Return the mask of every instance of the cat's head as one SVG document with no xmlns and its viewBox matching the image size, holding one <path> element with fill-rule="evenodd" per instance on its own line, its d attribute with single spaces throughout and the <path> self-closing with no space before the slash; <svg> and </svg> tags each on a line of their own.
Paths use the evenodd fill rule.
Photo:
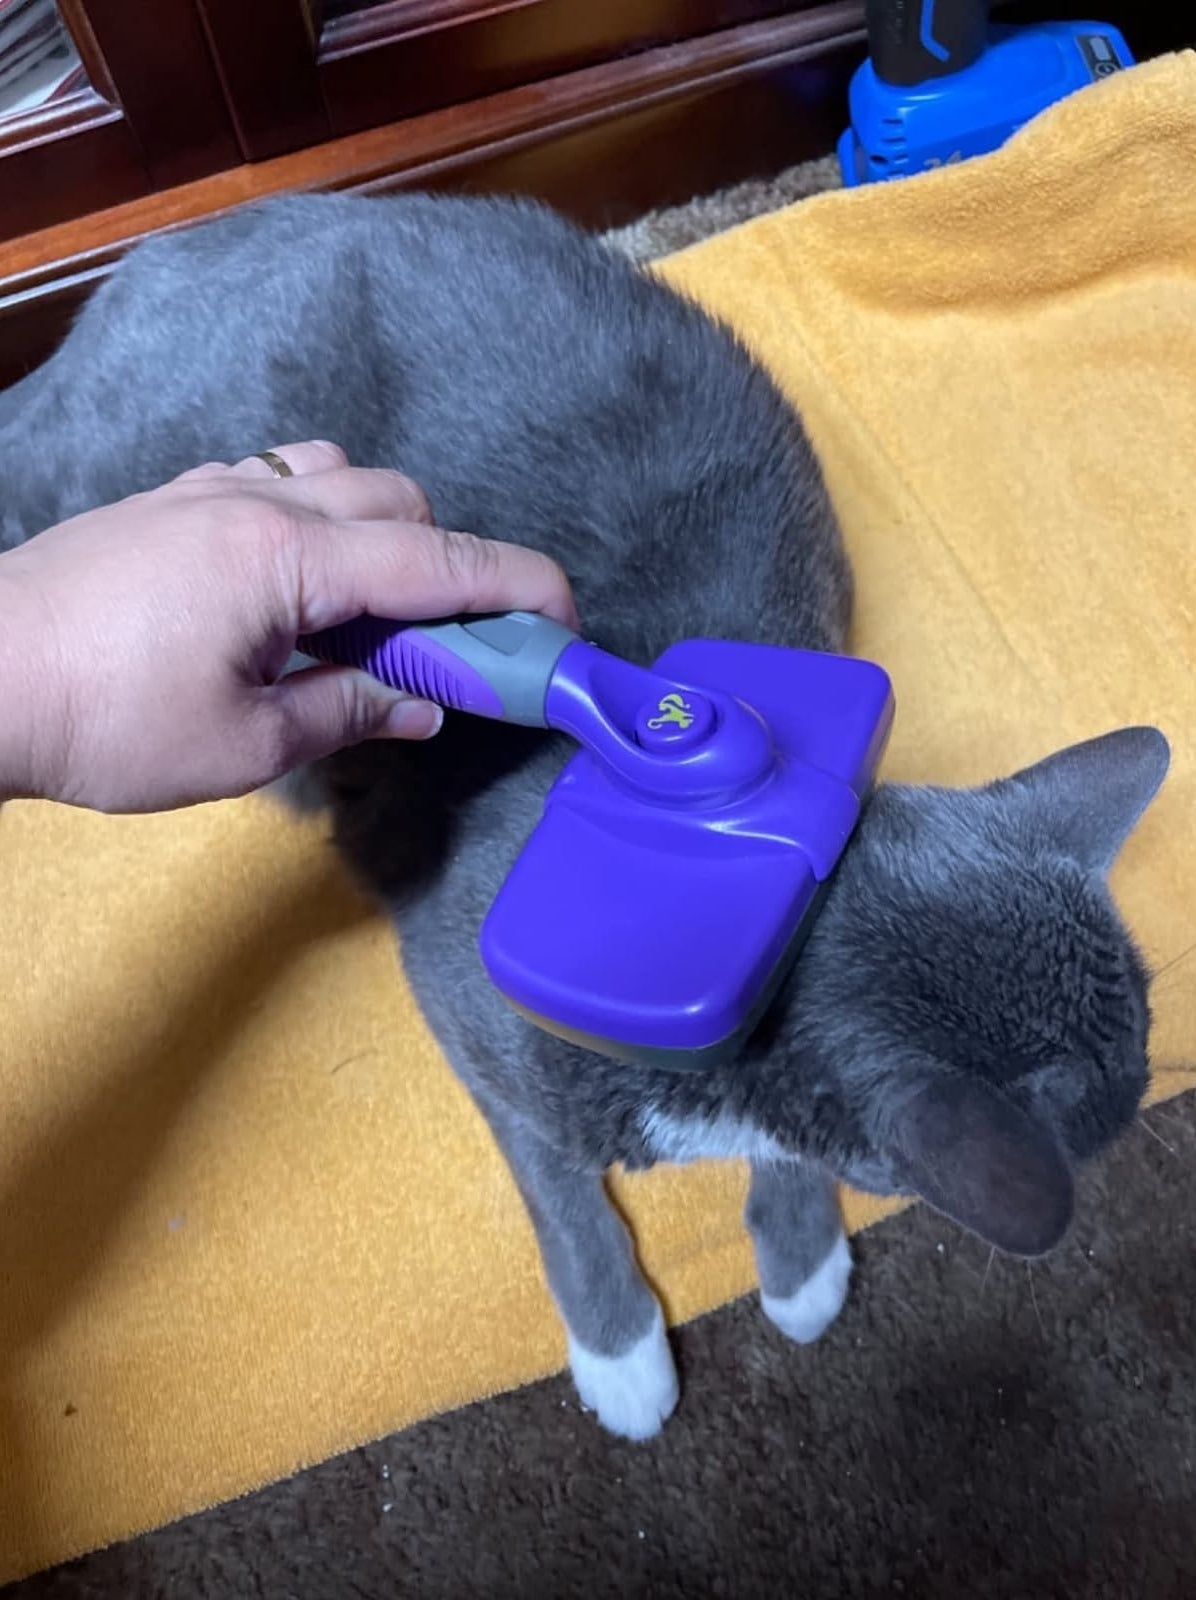
<svg viewBox="0 0 1196 1600">
<path fill-rule="evenodd" d="M 1153 728 L 1131 728 L 1067 749 L 1005 780 L 971 791 L 894 787 L 879 788 L 847 854 L 767 1041 L 760 1121 L 862 1188 L 914 1194 L 1003 1251 L 1039 1255 L 1057 1243 L 1071 1218 L 1073 1165 L 1100 1150 L 1135 1118 L 1147 1081 L 1148 975 L 1107 889 L 1107 870 L 1167 774 L 1167 741 Z"/>
</svg>

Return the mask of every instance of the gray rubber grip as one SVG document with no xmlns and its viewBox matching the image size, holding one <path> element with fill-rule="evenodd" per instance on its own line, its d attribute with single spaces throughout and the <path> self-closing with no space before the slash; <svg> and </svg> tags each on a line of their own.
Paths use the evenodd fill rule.
<svg viewBox="0 0 1196 1600">
<path fill-rule="evenodd" d="M 510 612 L 499 615 L 439 624 L 419 625 L 411 630 L 448 650 L 489 684 L 501 700 L 503 720 L 528 726 L 545 727 L 545 697 L 556 665 L 565 648 L 578 641 L 575 632 L 544 616 L 523 612 Z"/>
<path fill-rule="evenodd" d="M 559 659 L 577 636 L 562 625 L 530 612 L 510 612 L 496 615 L 418 624 L 401 624 L 365 615 L 299 640 L 298 648 L 313 659 L 363 670 L 392 687 L 456 710 L 534 727 L 546 727 L 546 695 Z"/>
</svg>

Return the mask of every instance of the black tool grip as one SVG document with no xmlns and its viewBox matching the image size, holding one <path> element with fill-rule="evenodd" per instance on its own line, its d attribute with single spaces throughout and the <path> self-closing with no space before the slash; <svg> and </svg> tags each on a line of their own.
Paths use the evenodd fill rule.
<svg viewBox="0 0 1196 1600">
<path fill-rule="evenodd" d="M 866 13 L 870 58 L 877 77 L 892 85 L 910 86 L 962 70 L 978 59 L 986 44 L 989 0 L 867 0 Z"/>
</svg>

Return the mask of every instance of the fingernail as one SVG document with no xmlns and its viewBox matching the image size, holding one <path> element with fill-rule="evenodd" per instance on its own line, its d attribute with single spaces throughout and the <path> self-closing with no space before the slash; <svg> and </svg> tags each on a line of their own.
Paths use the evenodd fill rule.
<svg viewBox="0 0 1196 1600">
<path fill-rule="evenodd" d="M 383 726 L 383 736 L 413 740 L 429 739 L 439 732 L 444 720 L 444 713 L 441 707 L 430 702 L 417 699 L 402 699 L 390 708 Z"/>
</svg>

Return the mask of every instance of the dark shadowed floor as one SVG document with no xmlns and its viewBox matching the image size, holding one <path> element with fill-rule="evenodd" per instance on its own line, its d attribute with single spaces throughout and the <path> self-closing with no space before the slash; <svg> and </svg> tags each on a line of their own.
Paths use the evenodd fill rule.
<svg viewBox="0 0 1196 1600">
<path fill-rule="evenodd" d="M 1084 1184 L 1074 1234 L 1052 1261 L 1033 1267 L 990 1259 L 978 1244 L 919 1209 L 890 1220 L 857 1240 L 858 1275 L 843 1316 L 819 1345 L 801 1351 L 776 1334 L 750 1298 L 699 1320 L 676 1335 L 684 1388 L 680 1409 L 657 1442 L 637 1447 L 609 1439 L 579 1407 L 565 1377 L 428 1422 L 246 1499 L 9 1588 L 10 1600 L 81 1600 L 85 1597 L 266 1597 L 270 1600 L 503 1597 L 802 1597 L 908 1596 L 912 1599 L 1155 1600 L 1196 1596 L 1196 1277 L 1191 1176 L 1196 1167 L 1196 1094 L 1154 1109 Z M 823 164 L 638 223 L 617 242 L 642 259 L 835 181 Z"/>
<path fill-rule="evenodd" d="M 1196 1284 L 1191 1175 L 1196 1166 L 1196 1094 L 1156 1108 L 1084 1185 L 1075 1233 L 1049 1264 L 988 1263 L 987 1251 L 919 1209 L 890 1220 L 858 1239 L 858 1279 L 840 1320 L 819 1345 L 801 1351 L 775 1333 L 749 1298 L 699 1320 L 676 1335 L 685 1390 L 678 1412 L 657 1441 L 636 1447 L 603 1436 L 563 1377 L 433 1420 L 246 1499 L 11 1588 L 12 1600 L 80 1600 L 84 1597 L 277 1597 L 281 1600 L 498 1597 L 843 1597 L 1154 1600 L 1196 1596 Z"/>
</svg>

